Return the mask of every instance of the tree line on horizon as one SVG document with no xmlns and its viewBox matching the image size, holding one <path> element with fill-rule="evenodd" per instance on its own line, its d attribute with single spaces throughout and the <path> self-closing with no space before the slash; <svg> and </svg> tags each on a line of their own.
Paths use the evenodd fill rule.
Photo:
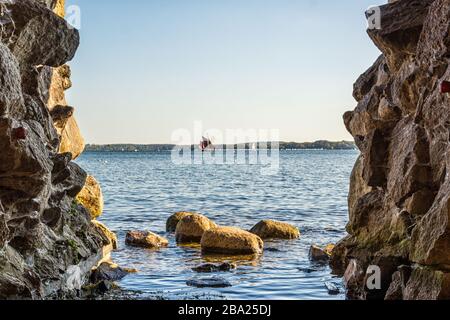
<svg viewBox="0 0 450 320">
<path fill-rule="evenodd" d="M 159 152 L 172 151 L 176 145 L 172 144 L 107 144 L 103 145 L 97 144 L 87 144 L 85 150 L 87 152 Z M 323 140 L 319 141 L 298 143 L 299 142 L 279 142 L 279 150 L 355 150 L 356 146 L 354 142 L 348 141 L 340 141 L 336 142 L 330 141 Z M 226 145 L 215 145 L 216 149 L 234 148 L 235 149 L 252 149 L 253 147 L 260 148 L 259 143 L 240 143 L 242 144 Z M 262 142 L 261 148 L 266 148 L 271 149 L 271 144 Z M 190 147 L 194 149 L 198 148 L 197 144 Z"/>
</svg>

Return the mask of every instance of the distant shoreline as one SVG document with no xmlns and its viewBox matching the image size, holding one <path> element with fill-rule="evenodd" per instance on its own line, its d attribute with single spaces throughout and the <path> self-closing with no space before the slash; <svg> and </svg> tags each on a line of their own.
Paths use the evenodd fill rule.
<svg viewBox="0 0 450 320">
<path fill-rule="evenodd" d="M 172 151 L 176 145 L 172 144 L 107 144 L 103 145 L 95 144 L 87 144 L 84 152 L 153 152 Z M 299 143 L 295 142 L 279 142 L 279 150 L 357 150 L 355 143 L 350 141 L 340 141 L 336 142 L 323 140 L 324 141 L 308 142 Z M 221 147 L 225 149 L 227 147 L 237 149 L 251 149 L 255 146 L 257 150 L 260 146 L 256 143 L 241 143 L 243 144 L 227 145 L 216 145 L 216 147 L 220 149 Z M 197 146 L 193 144 L 192 148 L 197 148 Z M 269 148 L 270 150 L 270 143 Z"/>
</svg>

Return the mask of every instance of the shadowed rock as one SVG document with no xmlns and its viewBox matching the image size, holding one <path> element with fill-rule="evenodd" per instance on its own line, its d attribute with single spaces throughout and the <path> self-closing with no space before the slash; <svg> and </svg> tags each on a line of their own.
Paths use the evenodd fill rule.
<svg viewBox="0 0 450 320">
<path fill-rule="evenodd" d="M 187 212 L 178 212 L 169 217 L 166 223 L 166 232 L 175 232 L 178 224 L 184 217 L 191 215 L 195 213 Z"/>
<path fill-rule="evenodd" d="M 232 287 L 231 283 L 226 280 L 222 278 L 216 277 L 210 277 L 212 278 L 193 279 L 189 280 L 186 282 L 188 286 L 200 288 L 221 288 Z"/>
<path fill-rule="evenodd" d="M 192 268 L 193 271 L 200 273 L 204 273 L 221 272 L 225 272 L 233 270 L 237 268 L 236 264 L 230 263 L 223 263 L 218 265 L 216 264 L 204 264 L 197 267 Z"/>
<path fill-rule="evenodd" d="M 168 240 L 156 234 L 151 232 L 135 231 L 131 231 L 127 233 L 125 242 L 129 246 L 145 248 L 150 249 L 157 249 L 168 246 Z"/>
</svg>

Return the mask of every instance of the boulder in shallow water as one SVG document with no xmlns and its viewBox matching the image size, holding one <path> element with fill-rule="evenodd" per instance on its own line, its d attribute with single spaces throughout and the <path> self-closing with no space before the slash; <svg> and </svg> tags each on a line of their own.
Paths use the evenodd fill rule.
<svg viewBox="0 0 450 320">
<path fill-rule="evenodd" d="M 137 271 L 135 270 L 122 268 L 115 264 L 110 262 L 104 262 L 93 270 L 91 276 L 91 283 L 97 283 L 101 281 L 118 281 L 122 279 L 126 276 L 131 273 L 136 273 Z"/>
<path fill-rule="evenodd" d="M 104 202 L 101 188 L 99 184 L 94 177 L 89 175 L 86 180 L 85 185 L 81 191 L 77 196 L 77 201 L 86 208 L 89 212 L 93 220 L 98 218 L 102 214 L 103 210 Z"/>
<path fill-rule="evenodd" d="M 129 246 L 144 248 L 151 249 L 156 249 L 164 247 L 167 247 L 169 243 L 167 239 L 154 233 L 145 231 L 131 231 L 127 233 L 125 242 Z"/>
<path fill-rule="evenodd" d="M 194 214 L 196 213 L 188 212 L 178 212 L 169 217 L 166 223 L 166 231 L 169 232 L 175 232 L 178 224 L 184 217 L 189 216 Z"/>
<path fill-rule="evenodd" d="M 177 224 L 176 231 L 176 241 L 179 243 L 196 243 L 200 242 L 204 233 L 209 230 L 218 226 L 206 217 L 202 215 L 198 214 L 192 214 L 186 216 Z"/>
<path fill-rule="evenodd" d="M 258 235 L 262 239 L 296 239 L 300 237 L 300 232 L 298 228 L 294 226 L 287 223 L 271 220 L 263 220 L 254 226 L 250 231 L 252 233 Z"/>
<path fill-rule="evenodd" d="M 237 268 L 236 264 L 232 263 L 224 263 L 217 265 L 218 264 L 213 264 L 207 263 L 209 264 L 203 264 L 197 267 L 191 269 L 194 271 L 200 273 L 225 272 L 233 270 Z"/>
<path fill-rule="evenodd" d="M 310 260 L 318 262 L 326 262 L 330 259 L 334 246 L 333 244 L 329 244 L 324 248 L 322 248 L 316 245 L 311 246 L 309 254 Z"/>
<path fill-rule="evenodd" d="M 241 254 L 262 254 L 264 245 L 261 238 L 249 232 L 233 227 L 219 227 L 206 231 L 204 234 L 201 241 L 202 252 L 208 254 L 208 253 L 240 255 Z"/>
<path fill-rule="evenodd" d="M 201 288 L 221 288 L 232 287 L 231 283 L 224 279 L 219 277 L 210 277 L 212 278 L 192 279 L 187 281 L 187 285 L 192 287 Z"/>
</svg>

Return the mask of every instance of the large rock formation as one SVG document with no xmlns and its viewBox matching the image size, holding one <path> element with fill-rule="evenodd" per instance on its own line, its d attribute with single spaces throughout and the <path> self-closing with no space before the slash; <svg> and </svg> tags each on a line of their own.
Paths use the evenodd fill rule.
<svg viewBox="0 0 450 320">
<path fill-rule="evenodd" d="M 64 97 L 64 90 L 70 87 L 69 70 L 65 63 L 73 58 L 79 43 L 79 33 L 51 10 L 62 13 L 63 0 L 0 0 L 0 298 L 23 298 L 36 299 L 61 296 L 76 293 L 87 279 L 89 272 L 113 246 L 114 242 L 107 229 L 92 223 L 89 212 L 76 202 L 75 198 L 84 186 L 87 175 L 73 160 L 84 148 L 72 112 L 63 112 L 67 107 Z"/>
<path fill-rule="evenodd" d="M 346 271 L 346 280 L 349 297 L 359 299 L 450 299 L 450 289 L 450 95 L 441 91 L 442 81 L 450 81 L 450 0 L 400 0 L 381 6 L 381 29 L 368 30 L 369 36 L 383 53 L 372 66 L 358 79 L 354 87 L 354 97 L 359 102 L 355 110 L 345 114 L 344 119 L 349 132 L 354 136 L 361 153 L 352 174 L 349 201 L 350 222 L 347 227 L 349 235 L 338 244 L 333 252 L 331 264 L 335 272 L 342 275 Z M 374 271 L 373 265 L 380 268 L 380 288 L 374 289 L 366 284 Z"/>
</svg>

